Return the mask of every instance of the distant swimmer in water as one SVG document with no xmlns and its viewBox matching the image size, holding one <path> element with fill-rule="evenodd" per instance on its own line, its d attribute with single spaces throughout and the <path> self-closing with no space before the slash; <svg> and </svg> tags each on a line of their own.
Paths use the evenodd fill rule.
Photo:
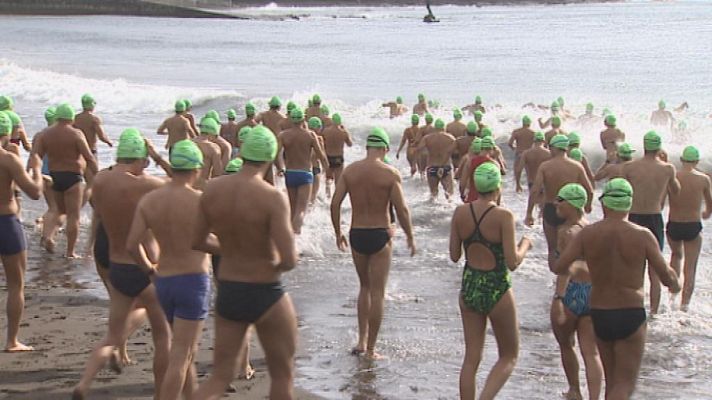
<svg viewBox="0 0 712 400">
<path fill-rule="evenodd" d="M 606 160 L 596 173 L 593 180 L 598 181 L 606 179 L 610 180 L 617 177 L 623 177 L 623 169 L 626 164 L 632 161 L 633 154 L 636 150 L 628 143 L 622 143 L 618 145 L 617 158 L 615 161 L 610 161 Z"/>
<path fill-rule="evenodd" d="M 472 104 L 467 105 L 463 107 L 462 108 L 463 111 L 468 111 L 472 116 L 477 111 L 479 111 L 484 114 L 486 111 L 485 107 L 483 105 L 481 96 L 477 95 L 475 98 L 475 102 Z"/>
<path fill-rule="evenodd" d="M 600 198 L 603 208 L 604 220 L 584 227 L 574 236 L 561 254 L 553 270 L 565 274 L 571 264 L 581 260 L 586 262 L 591 278 L 590 313 L 605 374 L 605 394 L 607 399 L 629 399 L 634 391 L 644 351 L 646 331 L 646 315 L 643 298 L 645 262 L 672 292 L 680 292 L 680 286 L 674 271 L 667 265 L 653 235 L 647 230 L 627 221 L 627 215 L 633 203 L 634 190 L 625 179 L 615 178 L 607 183 Z"/>
<path fill-rule="evenodd" d="M 681 271 L 684 272 L 684 282 L 682 293 L 681 310 L 687 311 L 694 289 L 697 264 L 702 244 L 702 228 L 701 219 L 708 219 L 712 213 L 712 195 L 710 178 L 696 169 L 700 159 L 699 151 L 694 146 L 689 146 L 684 149 L 681 157 L 682 167 L 677 173 L 677 178 L 680 183 L 680 192 L 676 194 L 670 194 L 668 222 L 666 230 L 671 252 L 670 266 L 676 271 L 677 275 L 681 277 Z M 703 202 L 705 207 L 702 212 Z"/>
<path fill-rule="evenodd" d="M 399 222 L 405 233 L 408 246 L 412 257 L 416 251 L 409 209 L 405 200 L 398 170 L 386 164 L 383 160 L 390 148 L 390 138 L 382 128 L 374 128 L 368 136 L 366 142 L 366 158 L 352 163 L 345 169 L 341 178 L 337 182 L 331 205 L 331 216 L 338 249 L 344 252 L 350 242 L 353 260 L 360 284 L 357 306 L 358 320 L 358 342 L 351 353 L 356 355 L 365 354 L 368 358 L 377 359 L 382 357 L 376 352 L 375 347 L 383 316 L 385 289 L 391 262 L 393 244 L 391 239 L 394 233 L 389 213 L 389 204 L 393 205 Z M 347 194 L 349 195 L 352 208 L 352 219 L 348 242 L 341 230 L 341 206 Z"/>
<path fill-rule="evenodd" d="M 587 103 L 586 106 L 585 113 L 579 116 L 578 119 L 579 122 L 586 122 L 592 119 L 596 119 L 596 115 L 594 115 L 594 107 L 593 103 Z"/>
<path fill-rule="evenodd" d="M 352 147 L 353 141 L 349 132 L 342 124 L 342 116 L 337 113 L 333 115 L 333 124 L 323 130 L 321 134 L 324 140 L 324 146 L 327 159 L 329 162 L 329 166 L 326 172 L 326 187 L 327 197 L 331 199 L 331 192 L 332 184 L 338 182 L 345 166 L 344 151 L 344 146 Z"/>
<path fill-rule="evenodd" d="M 311 99 L 311 103 L 305 111 L 304 109 L 304 116 L 306 120 L 312 117 L 321 117 L 321 110 L 322 100 L 319 94 L 314 94 Z"/>
<path fill-rule="evenodd" d="M 604 125 L 606 129 L 600 132 L 600 142 L 603 149 L 606 153 L 606 161 L 613 162 L 616 158 L 617 154 L 618 144 L 624 142 L 626 137 L 624 132 L 617 128 L 617 121 L 616 116 L 612 114 L 607 114 L 604 119 Z"/>
<path fill-rule="evenodd" d="M 450 259 L 457 264 L 464 252 L 465 258 L 459 300 L 465 340 L 465 354 L 460 373 L 459 385 L 460 399 L 474 400 L 476 392 L 476 376 L 483 354 L 486 333 L 487 321 L 491 323 L 496 339 L 499 357 L 490 372 L 481 391 L 479 399 L 494 399 L 509 378 L 516 364 L 519 350 L 519 330 L 515 303 L 509 271 L 514 271 L 522 262 L 532 243 L 526 236 L 516 245 L 515 230 L 515 216 L 510 210 L 496 205 L 501 193 L 501 173 L 495 163 L 485 162 L 474 171 L 474 186 L 478 194 L 477 201 L 457 207 L 452 218 L 449 246 Z"/>
<path fill-rule="evenodd" d="M 540 129 L 544 129 L 551 125 L 552 119 L 552 118 L 557 116 L 561 119 L 560 110 L 560 106 L 558 102 L 554 101 L 551 105 L 550 107 L 551 117 L 544 121 L 542 118 L 538 118 L 538 121 Z"/>
<path fill-rule="evenodd" d="M 390 114 L 389 113 L 390 118 L 395 118 L 407 113 L 408 107 L 403 104 L 403 98 L 400 96 L 398 96 L 395 102 L 387 102 L 382 104 L 382 107 L 386 107 L 389 108 Z"/>
<path fill-rule="evenodd" d="M 189 121 L 192 129 L 196 134 L 197 136 L 198 131 L 198 127 L 196 123 L 196 119 L 194 115 L 192 113 L 192 104 L 191 100 L 187 99 L 183 99 L 183 103 L 185 104 L 185 110 L 184 115 Z"/>
<path fill-rule="evenodd" d="M 418 115 L 421 117 L 425 116 L 429 111 L 428 109 L 428 105 L 426 101 L 425 95 L 421 93 L 422 94 L 418 94 L 418 101 L 413 107 L 413 113 Z"/>
<path fill-rule="evenodd" d="M 662 208 L 667 195 L 676 195 L 680 193 L 680 183 L 677 179 L 675 166 L 657 157 L 662 145 L 662 138 L 654 131 L 649 131 L 644 137 L 644 157 L 626 164 L 623 168 L 623 177 L 632 185 L 634 192 L 628 220 L 636 224 L 649 229 L 656 239 L 661 252 L 664 247 L 664 222 L 662 216 Z M 658 314 L 661 293 L 660 278 L 653 268 L 649 268 L 650 286 L 650 314 Z"/>
<path fill-rule="evenodd" d="M 445 131 L 445 124 L 441 119 L 435 120 L 435 131 L 421 140 L 419 144 L 419 149 L 427 149 L 427 174 L 428 182 L 431 194 L 431 200 L 435 200 L 438 194 L 438 186 L 442 185 L 445 194 L 445 198 L 449 200 L 453 193 L 453 180 L 452 155 L 456 148 L 455 144 L 456 140 L 452 135 Z"/>
<path fill-rule="evenodd" d="M 282 100 L 278 96 L 273 96 L 269 102 L 269 110 L 260 113 L 255 119 L 257 123 L 261 123 L 271 131 L 274 135 L 278 135 L 283 129 L 281 128 L 284 121 L 289 119 L 281 113 Z M 268 168 L 265 176 L 265 180 L 274 185 L 274 180 L 273 167 Z"/>
<path fill-rule="evenodd" d="M 418 156 L 417 142 L 420 135 L 420 130 L 419 126 L 420 118 L 416 113 L 411 116 L 411 126 L 405 129 L 402 135 L 400 144 L 396 154 L 396 159 L 399 159 L 400 153 L 404 146 L 406 146 L 406 157 L 410 167 L 411 176 L 414 176 L 418 169 L 417 154 Z"/>
<path fill-rule="evenodd" d="M 511 134 L 508 145 L 515 153 L 514 157 L 515 157 L 514 169 L 521 171 L 521 157 L 524 152 L 533 146 L 535 133 L 531 128 L 531 118 L 526 114 L 522 119 L 522 127 L 514 130 Z M 516 183 L 517 191 L 521 191 L 520 183 L 516 175 L 515 178 L 517 179 Z"/>
<path fill-rule="evenodd" d="M 186 115 L 186 105 L 184 100 L 177 100 L 174 107 L 175 115 L 167 119 L 161 124 L 157 130 L 157 135 L 168 135 L 167 141 L 165 147 L 166 149 L 170 149 L 174 143 L 183 140 L 193 138 L 198 135 L 197 127 L 194 129 L 190 121 Z"/>
<path fill-rule="evenodd" d="M 562 275 L 567 282 L 565 291 L 555 293 L 553 307 L 558 307 L 557 318 L 551 321 L 553 330 L 561 351 L 561 358 L 569 389 L 564 395 L 567 400 L 583 400 L 579 380 L 579 363 L 574 349 L 575 343 L 574 334 L 577 334 L 580 351 L 584 361 L 590 400 L 598 400 L 600 396 L 603 372 L 590 316 L 590 299 L 591 280 L 585 261 L 577 259 L 570 265 L 562 267 L 563 271 L 551 270 Z M 587 223 L 584 218 L 584 207 L 588 200 L 588 194 L 582 185 L 575 183 L 565 185 L 559 190 L 556 205 L 556 215 L 565 220 L 558 230 L 557 253 L 561 253 Z"/>
<path fill-rule="evenodd" d="M 316 151 L 311 153 L 312 173 L 314 178 L 309 199 L 309 204 L 314 205 L 316 201 L 321 184 L 321 178 L 326 171 L 327 167 L 322 168 L 319 155 Z M 323 130 L 322 120 L 317 117 L 311 117 L 308 121 L 308 129 L 315 133 L 322 151 L 324 151 L 324 138 L 322 134 Z"/>
<path fill-rule="evenodd" d="M 428 14 L 423 18 L 423 22 L 430 23 L 435 22 L 439 22 L 439 21 L 434 15 L 431 9 L 430 2 L 429 0 L 426 3 L 426 7 L 428 11 Z"/>
<path fill-rule="evenodd" d="M 650 123 L 654 126 L 664 127 L 672 129 L 674 125 L 675 119 L 670 111 L 666 110 L 666 103 L 664 100 L 660 100 L 658 104 L 658 109 L 652 112 L 650 119 Z"/>
<path fill-rule="evenodd" d="M 453 109 L 453 121 L 447 124 L 445 130 L 456 138 L 462 137 L 466 135 L 467 126 L 462 121 L 463 115 L 460 109 Z"/>
<path fill-rule="evenodd" d="M 19 156 L 13 152 L 6 150 L 12 130 L 12 121 L 5 111 L 0 111 L 0 200 L 0 254 L 5 276 L 7 292 L 6 304 L 7 316 L 7 337 L 4 350 L 8 352 L 31 351 L 33 347 L 25 345 L 18 340 L 18 333 L 25 304 L 24 285 L 24 280 L 27 261 L 27 245 L 23 227 L 17 215 L 18 210 L 16 197 L 12 191 L 16 188 L 22 190 L 31 198 L 35 200 L 39 199 L 43 184 L 41 170 L 41 159 L 35 154 L 31 154 L 28 163 L 28 170 L 32 174 L 27 174 Z"/>
<path fill-rule="evenodd" d="M 574 118 L 572 114 L 569 110 L 565 108 L 565 102 L 563 97 L 559 96 L 556 101 L 558 103 L 560 111 L 560 115 L 563 119 L 567 119 Z"/>
<path fill-rule="evenodd" d="M 562 135 L 566 136 L 568 134 L 561 128 L 562 122 L 562 118 L 557 115 L 550 118 L 550 123 L 551 129 L 545 133 L 546 143 L 550 143 L 552 138 L 557 135 Z"/>
<path fill-rule="evenodd" d="M 476 122 L 470 121 L 465 127 L 465 134 L 456 138 L 456 149 L 453 155 L 453 165 L 459 170 L 462 159 L 466 158 L 468 154 L 472 142 L 476 136 L 479 127 Z M 459 179 L 460 174 L 456 172 L 455 179 Z"/>
</svg>

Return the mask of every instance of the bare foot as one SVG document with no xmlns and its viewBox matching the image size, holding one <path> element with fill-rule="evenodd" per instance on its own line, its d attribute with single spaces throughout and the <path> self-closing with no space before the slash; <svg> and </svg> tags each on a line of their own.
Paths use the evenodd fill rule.
<svg viewBox="0 0 712 400">
<path fill-rule="evenodd" d="M 254 368 L 250 365 L 248 365 L 246 369 L 244 374 L 239 374 L 237 377 L 238 380 L 250 380 L 254 377 L 255 373 L 255 372 Z"/>
<path fill-rule="evenodd" d="M 562 397 L 567 400 L 583 400 L 581 393 L 573 389 L 571 389 L 567 392 L 562 392 Z"/>
<path fill-rule="evenodd" d="M 23 352 L 32 351 L 36 350 L 31 346 L 28 346 L 23 344 L 19 342 L 16 342 L 15 344 L 11 346 L 9 345 L 5 348 L 5 352 L 11 353 L 14 352 Z"/>
<path fill-rule="evenodd" d="M 351 355 L 355 355 L 358 356 L 363 354 L 364 352 L 365 354 L 365 346 L 357 346 L 351 349 Z"/>
<path fill-rule="evenodd" d="M 72 400 L 84 400 L 85 398 L 84 393 L 80 390 L 81 389 L 77 387 L 73 390 L 72 395 Z"/>
<path fill-rule="evenodd" d="M 387 357 L 384 356 L 379 354 L 372 350 L 370 350 L 366 352 L 365 357 L 368 359 L 376 361 L 379 360 L 383 360 L 387 358 Z"/>
<path fill-rule="evenodd" d="M 112 353 L 109 360 L 109 368 L 113 371 L 118 374 L 122 374 L 122 367 L 123 367 L 121 358 L 119 354 L 118 350 L 115 349 Z"/>
<path fill-rule="evenodd" d="M 65 257 L 66 258 L 69 260 L 80 259 L 82 259 L 82 256 L 75 253 L 70 253 L 72 254 L 66 254 Z"/>
<path fill-rule="evenodd" d="M 53 240 L 42 237 L 40 241 L 40 245 L 49 253 L 54 254 L 55 250 L 55 244 Z"/>
</svg>

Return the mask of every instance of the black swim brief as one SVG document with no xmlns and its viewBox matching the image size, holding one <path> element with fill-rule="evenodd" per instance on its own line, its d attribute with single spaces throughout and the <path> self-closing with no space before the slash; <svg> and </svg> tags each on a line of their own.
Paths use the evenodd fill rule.
<svg viewBox="0 0 712 400">
<path fill-rule="evenodd" d="M 313 167 L 312 170 L 312 174 L 315 176 L 320 174 L 321 172 L 321 168 L 319 167 Z"/>
<path fill-rule="evenodd" d="M 280 300 L 285 293 L 284 287 L 281 282 L 265 283 L 253 283 L 230 281 L 222 281 L 218 280 L 218 292 L 215 307 L 218 315 L 223 318 L 236 322 L 255 323 L 275 304 Z"/>
<path fill-rule="evenodd" d="M 675 241 L 692 241 L 698 237 L 703 228 L 701 222 L 678 222 L 668 221 L 666 229 L 669 236 L 670 240 Z"/>
<path fill-rule="evenodd" d="M 660 250 L 662 251 L 664 244 L 664 224 L 662 216 L 660 213 L 652 214 L 638 214 L 630 213 L 628 218 L 630 222 L 634 223 L 640 226 L 648 228 L 653 234 L 656 238 L 658 242 Z"/>
<path fill-rule="evenodd" d="M 52 179 L 52 189 L 58 192 L 64 192 L 71 188 L 75 185 L 82 182 L 82 175 L 78 173 L 65 171 L 50 171 L 50 176 Z"/>
<path fill-rule="evenodd" d="M 546 223 L 551 226 L 557 227 L 564 223 L 565 219 L 559 217 L 556 212 L 556 205 L 552 203 L 545 203 L 543 210 L 543 218 Z"/>
<path fill-rule="evenodd" d="M 97 229 L 96 236 L 93 248 L 93 252 L 96 265 L 105 269 L 109 269 L 110 267 L 109 245 L 108 236 L 102 224 L 98 223 Z"/>
<path fill-rule="evenodd" d="M 344 157 L 342 156 L 327 156 L 330 168 L 338 168 L 344 165 Z"/>
<path fill-rule="evenodd" d="M 139 266 L 132 264 L 125 264 L 110 262 L 109 281 L 116 290 L 126 296 L 131 297 L 136 297 L 151 284 L 151 282 L 148 275 L 142 271 Z"/>
<path fill-rule="evenodd" d="M 447 176 L 451 173 L 452 167 L 448 165 L 444 166 L 431 166 L 427 168 L 427 173 L 428 177 L 433 177 L 442 178 Z"/>
<path fill-rule="evenodd" d="M 16 214 L 8 214 L 6 215 L 0 215 L 0 255 L 5 256 L 11 256 L 19 253 L 27 249 L 25 234 L 23 227 L 19 219 Z"/>
<path fill-rule="evenodd" d="M 607 342 L 626 339 L 637 331 L 642 324 L 647 320 L 646 313 L 644 308 L 625 308 L 623 309 L 591 309 L 590 312 L 595 333 L 598 339 Z"/>
<path fill-rule="evenodd" d="M 388 244 L 391 239 L 389 232 L 386 228 L 351 228 L 349 235 L 349 241 L 353 250 L 360 254 L 371 255 L 379 252 Z"/>
</svg>

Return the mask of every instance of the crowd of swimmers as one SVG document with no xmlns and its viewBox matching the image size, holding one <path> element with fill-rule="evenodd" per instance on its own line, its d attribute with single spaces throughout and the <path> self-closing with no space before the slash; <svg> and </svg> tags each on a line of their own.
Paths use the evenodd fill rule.
<svg viewBox="0 0 712 400">
<path fill-rule="evenodd" d="M 360 286 L 357 303 L 358 341 L 350 353 L 376 360 L 384 357 L 375 350 L 383 313 L 396 221 L 402 227 L 411 256 L 417 251 L 400 172 L 390 164 L 391 138 L 383 128 L 374 128 L 366 135 L 364 157 L 345 166 L 344 149 L 354 142 L 339 113 L 333 114 L 316 94 L 304 110 L 290 100 L 283 115 L 281 98 L 273 97 L 264 112 L 247 102 L 241 121 L 236 110 L 227 110 L 225 123 L 215 110 L 196 120 L 189 100 L 176 101 L 173 115 L 162 123 L 156 133 L 167 136 L 168 160 L 136 128 L 125 129 L 117 140 L 115 164 L 100 171 L 96 158 L 98 141 L 114 147 L 94 110 L 97 102 L 88 94 L 81 97 L 82 111 L 78 115 L 68 102 L 46 109 L 46 127 L 29 140 L 11 98 L 0 95 L 0 249 L 7 285 L 7 352 L 34 350 L 17 339 L 24 303 L 24 274 L 27 261 L 25 234 L 19 218 L 20 190 L 35 201 L 44 195 L 48 209 L 41 218 L 43 249 L 53 253 L 58 229 L 65 225 L 67 258 L 75 258 L 81 208 L 88 202 L 94 210 L 89 239 L 98 273 L 111 298 L 107 333 L 90 354 L 80 381 L 73 389 L 72 399 L 85 399 L 97 372 L 107 366 L 119 373 L 130 361 L 125 342 L 148 319 L 154 346 L 153 369 L 156 399 L 218 399 L 236 378 L 249 379 L 253 374 L 248 351 L 251 331 L 255 330 L 263 347 L 271 380 L 270 399 L 292 399 L 297 329 L 295 310 L 279 278 L 298 264 L 295 235 L 300 235 L 307 211 L 317 198 L 320 177 L 324 172 L 337 248 L 351 251 Z M 634 391 L 645 345 L 647 313 L 644 307 L 644 273 L 647 265 L 650 282 L 650 314 L 658 314 L 662 283 L 673 295 L 681 291 L 680 309 L 689 309 L 701 243 L 702 218 L 712 215 L 711 179 L 697 168 L 701 154 L 691 145 L 682 151 L 680 171 L 669 162 L 659 134 L 652 130 L 643 137 L 644 156 L 636 159 L 612 112 L 604 112 L 600 143 L 606 161 L 594 171 L 580 149 L 581 135 L 561 129 L 564 122 L 583 127 L 599 121 L 590 103 L 581 117 L 573 117 L 559 97 L 549 108 L 552 117 L 536 121 L 545 132 L 532 130 L 532 119 L 525 115 L 506 143 L 514 152 L 515 191 L 519 192 L 524 171 L 529 192 L 525 223 L 532 226 L 539 207 L 548 249 L 548 266 L 556 277 L 550 315 L 568 385 L 567 399 L 583 399 L 574 336 L 584 361 L 589 399 L 599 399 L 604 386 L 606 399 L 628 399 Z M 493 399 L 511 375 L 518 357 L 519 331 L 510 275 L 523 261 L 533 242 L 526 237 L 516 241 L 515 216 L 502 202 L 502 177 L 509 169 L 492 130 L 483 120 L 488 110 L 478 95 L 474 103 L 453 111 L 451 123 L 433 117 L 421 93 L 395 154 L 397 160 L 404 147 L 411 175 L 425 178 L 434 199 L 441 188 L 451 202 L 457 186 L 461 202 L 452 217 L 449 251 L 452 262 L 465 258 L 459 301 L 464 330 L 465 354 L 460 375 L 460 398 L 474 399 L 488 320 L 496 338 L 499 356 L 480 391 L 479 399 Z M 213 284 L 217 288 L 212 372 L 199 386 L 193 360 L 209 309 Z M 600 198 L 603 220 L 590 224 L 584 216 L 592 211 L 595 181 L 605 180 Z M 673 126 L 674 120 L 662 101 L 650 119 L 653 125 Z M 343 230 L 340 207 L 348 195 L 353 210 L 348 235 Z M 394 118 L 409 112 L 400 97 L 385 104 Z M 164 178 L 147 173 L 150 159 L 166 173 Z M 661 253 L 666 236 L 672 253 L 668 263 Z M 26 166 L 20 161 L 20 144 L 30 154 Z M 669 211 L 667 227 L 663 225 L 662 210 L 667 199 Z M 274 182 L 283 176 L 288 198 Z M 471 113 L 473 120 L 463 123 L 463 112 Z"/>
</svg>

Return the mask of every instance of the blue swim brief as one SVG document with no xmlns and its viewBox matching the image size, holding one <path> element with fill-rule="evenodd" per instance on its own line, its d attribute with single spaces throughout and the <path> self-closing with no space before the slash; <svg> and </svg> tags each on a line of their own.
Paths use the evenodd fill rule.
<svg viewBox="0 0 712 400">
<path fill-rule="evenodd" d="M 312 184 L 314 178 L 312 172 L 308 171 L 298 170 L 285 170 L 285 183 L 288 188 L 293 188 L 301 186 L 307 184 Z"/>
<path fill-rule="evenodd" d="M 156 276 L 154 282 L 161 305 L 168 321 L 172 323 L 175 317 L 185 320 L 195 321 L 206 319 L 209 307 L 211 285 L 209 274 L 185 274 L 179 275 L 162 277 Z"/>
</svg>

